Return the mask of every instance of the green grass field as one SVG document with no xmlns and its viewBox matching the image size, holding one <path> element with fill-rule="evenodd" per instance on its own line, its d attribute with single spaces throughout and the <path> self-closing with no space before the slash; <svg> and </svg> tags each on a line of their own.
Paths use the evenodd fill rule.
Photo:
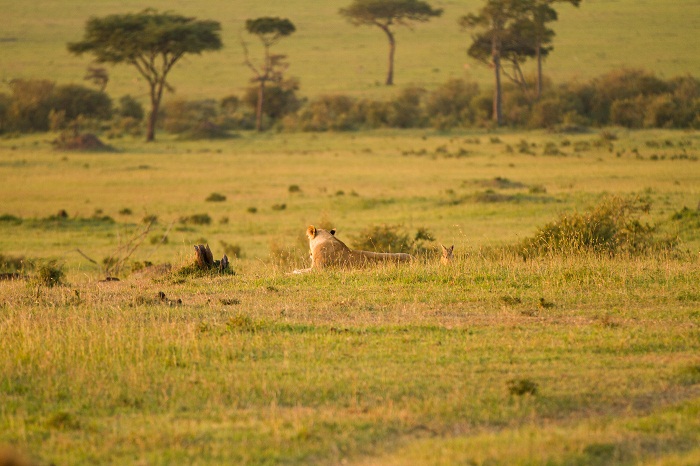
<svg viewBox="0 0 700 466">
<path fill-rule="evenodd" d="M 229 140 L 189 142 L 160 132 L 155 144 L 129 138 L 106 140 L 116 152 L 63 152 L 52 149 L 53 133 L 0 138 L 0 465 L 10 464 L 4 446 L 18 451 L 37 465 L 154 464 L 337 465 L 698 465 L 700 456 L 700 139 L 696 131 L 606 129 L 573 134 L 543 132 L 390 130 L 343 133 L 242 133 Z M 349 26 L 336 13 L 349 1 L 313 2 L 168 2 L 156 0 L 148 6 L 223 22 L 223 51 L 186 59 L 171 75 L 177 98 L 218 98 L 242 92 L 248 81 L 239 44 L 244 19 L 265 15 L 290 17 L 299 30 L 275 48 L 290 57 L 290 75 L 300 77 L 302 96 L 337 92 L 381 98 L 396 91 L 377 84 L 383 82 L 386 46 L 379 30 Z M 556 81 L 589 79 L 622 66 L 646 68 L 664 78 L 700 72 L 695 35 L 700 17 L 698 1 L 585 0 L 579 9 L 561 5 L 554 50 L 545 72 Z M 0 92 L 12 78 L 51 78 L 60 84 L 81 83 L 90 58 L 69 56 L 65 43 L 80 39 L 87 17 L 141 10 L 142 1 L 4 3 L 0 17 Z M 555 253 L 525 258 L 508 250 L 563 214 L 585 212 L 611 196 L 646 199 L 652 206 L 638 221 L 655 226 L 654 238 L 677 240 L 673 248 L 639 255 Z M 368 226 L 392 225 L 411 235 L 427 230 L 434 238 L 427 248 L 455 244 L 456 259 L 446 267 L 430 252 L 408 265 L 290 275 L 294 268 L 309 266 L 304 233 L 308 225 L 338 228 L 337 237 L 349 244 Z M 466 77 L 489 87 L 490 71 L 466 60 L 467 35 L 458 31 L 456 18 L 479 7 L 481 1 L 433 1 L 446 15 L 398 34 L 396 89 L 412 83 L 432 88 L 452 77 Z M 194 260 L 194 244 L 209 243 L 216 258 L 229 253 L 235 275 L 184 274 Z M 129 67 L 111 67 L 108 92 L 114 99 L 128 93 L 145 99 L 146 88 Z M 49 286 L 46 273 L 64 272 L 59 286 Z M 206 200 L 214 193 L 226 198 L 218 203 Z"/>
<path fill-rule="evenodd" d="M 698 137 L 695 132 L 657 131 L 629 132 L 615 129 L 612 147 L 600 144 L 601 134 L 555 135 L 550 133 L 391 131 L 338 134 L 247 134 L 229 141 L 186 143 L 163 138 L 156 143 L 117 139 L 117 153 L 69 153 L 52 151 L 49 134 L 0 141 L 0 250 L 4 257 L 56 262 L 65 272 L 65 285 L 48 287 L 31 278 L 0 283 L 0 442 L 19 448 L 39 464 L 557 464 L 696 464 L 700 459 L 700 333 L 700 259 Z M 658 234 L 681 237 L 675 252 L 636 256 L 554 255 L 528 260 L 488 250 L 520 241 L 561 213 L 586 210 L 608 194 L 648 197 L 653 207 L 640 220 L 658 225 Z M 286 273 L 304 263 L 303 232 L 309 223 L 335 226 L 346 243 L 365 227 L 378 224 L 401 225 L 410 233 L 426 227 L 440 244 L 456 244 L 457 260 L 447 267 L 431 256 L 406 266 L 292 276 Z M 225 243 L 239 246 L 243 257 L 232 261 L 236 276 L 146 275 L 123 269 L 118 282 L 104 282 L 103 257 L 124 254 L 124 246 L 145 229 L 141 219 L 150 215 L 159 219 L 126 262 L 171 263 L 176 270 L 194 261 L 193 243 L 207 241 L 219 258 Z M 213 221 L 209 225 L 181 224 L 179 218 L 207 213 Z M 297 258 L 281 261 L 278 252 L 295 249 Z M 222 203 L 205 201 L 214 191 L 227 197 Z M 50 219 L 64 209 L 69 218 Z"/>
<path fill-rule="evenodd" d="M 336 13 L 348 0 L 320 2 L 297 0 L 282 3 L 245 0 L 235 2 L 216 0 L 203 3 L 154 1 L 147 6 L 222 22 L 224 47 L 221 51 L 187 58 L 172 72 L 170 81 L 180 99 L 219 98 L 233 94 L 240 95 L 248 84 L 251 73 L 244 65 L 240 40 L 245 34 L 243 26 L 246 19 L 266 15 L 288 17 L 297 25 L 297 32 L 276 46 L 275 52 L 287 54 L 291 65 L 288 74 L 300 78 L 302 95 L 309 96 L 337 92 L 383 98 L 396 92 L 381 85 L 384 81 L 387 49 L 386 39 L 378 28 L 354 27 Z M 566 4 L 558 7 L 559 19 L 553 26 L 556 32 L 554 51 L 545 66 L 545 73 L 556 82 L 571 80 L 585 81 L 623 66 L 649 69 L 665 79 L 684 74 L 700 75 L 700 67 L 696 47 L 695 33 L 700 27 L 700 5 L 694 0 L 656 2 L 585 0 L 578 9 Z M 5 83 L 14 78 L 52 79 L 60 84 L 81 83 L 91 57 L 74 57 L 67 52 L 66 42 L 81 40 L 86 20 L 91 16 L 141 11 L 145 4 L 134 0 L 89 2 L 84 0 L 61 0 L 42 3 L 39 8 L 20 2 L 3 4 L 0 22 L 0 79 Z M 438 0 L 431 3 L 445 10 L 443 16 L 409 30 L 397 28 L 396 89 L 412 84 L 433 88 L 451 78 L 463 77 L 489 87 L 492 80 L 490 71 L 467 57 L 466 52 L 470 42 L 469 35 L 459 30 L 456 19 L 481 7 L 479 0 L 461 2 Z M 109 67 L 110 77 L 107 91 L 115 100 L 126 93 L 146 99 L 147 86 L 129 66 Z M 252 54 L 262 52 L 251 47 Z M 533 73 L 530 65 L 525 71 Z"/>
</svg>

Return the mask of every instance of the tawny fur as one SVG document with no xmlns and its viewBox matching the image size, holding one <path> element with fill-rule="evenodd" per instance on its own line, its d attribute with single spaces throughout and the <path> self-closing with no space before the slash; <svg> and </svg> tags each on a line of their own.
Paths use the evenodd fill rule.
<svg viewBox="0 0 700 466">
<path fill-rule="evenodd" d="M 369 263 L 384 262 L 395 262 L 395 263 L 412 261 L 413 257 L 409 254 L 401 253 L 378 253 L 351 249 L 341 241 L 334 236 L 335 229 L 328 230 L 318 229 L 312 225 L 308 227 L 306 234 L 309 239 L 309 244 L 311 256 L 311 267 L 306 269 L 295 270 L 294 273 L 305 273 L 317 269 L 322 269 L 326 267 L 361 267 Z"/>
<path fill-rule="evenodd" d="M 444 265 L 450 264 L 453 260 L 453 257 L 454 245 L 453 245 L 448 248 L 444 247 L 446 246 L 441 245 L 442 252 L 441 263 Z"/>
</svg>

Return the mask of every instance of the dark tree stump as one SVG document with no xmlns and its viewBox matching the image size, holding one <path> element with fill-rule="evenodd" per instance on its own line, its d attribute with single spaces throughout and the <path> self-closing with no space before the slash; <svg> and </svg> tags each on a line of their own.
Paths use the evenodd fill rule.
<svg viewBox="0 0 700 466">
<path fill-rule="evenodd" d="M 195 245 L 196 263 L 200 269 L 205 270 L 216 268 L 221 272 L 229 268 L 229 259 L 225 254 L 219 262 L 219 260 L 215 261 L 212 253 L 208 245 L 203 245 Z"/>
</svg>

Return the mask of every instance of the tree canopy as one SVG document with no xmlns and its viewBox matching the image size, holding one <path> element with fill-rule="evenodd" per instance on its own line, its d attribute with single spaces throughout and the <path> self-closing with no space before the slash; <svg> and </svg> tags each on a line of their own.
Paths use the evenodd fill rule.
<svg viewBox="0 0 700 466">
<path fill-rule="evenodd" d="M 68 50 L 77 55 L 92 53 L 98 63 L 128 64 L 134 66 L 150 85 L 151 111 L 148 124 L 147 140 L 152 141 L 155 137 L 155 126 L 163 90 L 167 87 L 166 76 L 179 59 L 186 54 L 198 54 L 207 50 L 219 50 L 222 46 L 220 35 L 220 23 L 209 20 L 201 20 L 170 13 L 160 13 L 155 10 L 147 9 L 140 13 L 132 14 L 117 14 L 99 18 L 93 17 L 87 21 L 83 41 L 68 43 Z"/>
<path fill-rule="evenodd" d="M 339 10 L 340 15 L 344 16 L 353 24 L 357 26 L 364 25 L 375 25 L 384 31 L 389 41 L 389 63 L 386 84 L 392 86 L 394 71 L 395 38 L 391 26 L 395 24 L 409 26 L 411 22 L 427 22 L 433 17 L 440 16 L 444 10 L 432 8 L 427 2 L 420 0 L 355 0 L 350 6 Z"/>
<path fill-rule="evenodd" d="M 242 41 L 245 57 L 245 63 L 253 72 L 255 76 L 252 81 L 257 83 L 256 129 L 261 132 L 263 128 L 262 116 L 265 97 L 265 88 L 268 81 L 281 83 L 283 79 L 283 72 L 287 66 L 284 55 L 270 53 L 270 48 L 282 38 L 291 35 L 296 29 L 294 25 L 289 19 L 274 17 L 260 17 L 246 20 L 246 30 L 251 34 L 258 36 L 264 47 L 263 63 L 259 66 L 255 65 L 250 58 L 246 44 Z"/>
</svg>

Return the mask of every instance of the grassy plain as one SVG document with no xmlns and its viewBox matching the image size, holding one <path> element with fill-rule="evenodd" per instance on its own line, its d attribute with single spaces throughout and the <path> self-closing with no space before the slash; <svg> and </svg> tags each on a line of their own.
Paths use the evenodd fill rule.
<svg viewBox="0 0 700 466">
<path fill-rule="evenodd" d="M 48 287 L 31 280 L 0 281 L 0 443 L 20 448 L 40 464 L 522 464 L 631 464 L 688 465 L 700 463 L 700 222 L 696 210 L 700 196 L 700 139 L 696 132 L 652 131 L 612 130 L 618 138 L 609 142 L 596 131 L 574 135 L 514 132 L 383 131 L 343 134 L 246 134 L 227 141 L 183 142 L 161 134 L 156 144 L 127 139 L 113 141 L 118 153 L 54 152 L 47 134 L 0 140 L 0 259 L 57 262 L 66 273 L 63 286 Z M 248 79 L 238 44 L 244 19 L 262 15 L 287 16 L 299 31 L 275 48 L 288 56 L 305 96 L 336 92 L 379 97 L 395 91 L 382 87 L 386 48 L 380 31 L 349 26 L 336 13 L 349 2 L 153 1 L 148 6 L 222 21 L 225 49 L 185 60 L 171 76 L 179 98 L 219 98 L 242 91 Z M 621 66 L 644 67 L 664 77 L 700 73 L 694 34 L 700 20 L 699 2 L 585 1 L 579 9 L 561 6 L 553 55 L 545 68 L 553 80 L 587 79 Z M 653 209 L 640 220 L 658 225 L 658 235 L 680 238 L 676 252 L 641 257 L 551 256 L 526 261 L 488 249 L 518 242 L 561 213 L 586 210 L 608 194 L 648 197 Z M 64 0 L 52 2 L 4 2 L 0 22 L 0 79 L 47 78 L 80 83 L 90 59 L 69 56 L 64 44 L 79 39 L 88 16 L 142 10 L 143 2 Z M 285 273 L 305 263 L 303 231 L 308 224 L 334 225 L 345 242 L 369 225 L 402 225 L 409 234 L 426 227 L 440 244 L 456 244 L 456 262 L 443 268 L 433 256 L 404 267 L 290 276 Z M 479 7 L 481 1 L 434 1 L 446 15 L 398 36 L 397 83 L 433 87 L 452 77 L 467 77 L 489 86 L 489 71 L 466 60 L 467 35 L 457 30 L 456 18 Z M 194 243 L 208 242 L 218 257 L 232 244 L 243 256 L 232 261 L 236 276 L 187 277 L 119 272 L 120 281 L 104 283 L 104 257 L 126 255 L 124 248 L 144 230 L 145 217 L 158 218 L 127 262 L 171 263 L 175 269 L 192 262 Z M 124 66 L 110 69 L 109 95 L 145 95 L 146 87 Z M 198 213 L 210 215 L 209 225 L 179 222 Z M 205 201 L 214 192 L 227 196 L 224 202 Z"/>
<path fill-rule="evenodd" d="M 233 140 L 191 143 L 162 139 L 154 144 L 118 139 L 116 153 L 68 153 L 51 151 L 49 134 L 0 141 L 0 251 L 4 256 L 57 261 L 64 266 L 66 284 L 50 288 L 29 280 L 2 281 L 0 291 L 0 442 L 14 445 L 43 464 L 557 464 L 697 464 L 700 460 L 700 218 L 694 213 L 700 196 L 699 138 L 696 132 L 653 131 L 633 132 L 613 129 L 612 147 L 597 131 L 583 134 L 388 131 L 347 134 L 244 134 Z M 528 260 L 485 252 L 488 247 L 516 243 L 565 211 L 583 211 L 608 194 L 648 196 L 653 209 L 640 220 L 659 225 L 659 234 L 681 237 L 677 252 L 640 257 L 552 256 Z M 456 244 L 457 260 L 445 268 L 434 258 L 421 259 L 409 266 L 291 276 L 286 273 L 304 260 L 302 233 L 308 224 L 332 224 L 345 241 L 370 224 L 401 224 L 411 233 L 424 226 L 443 244 Z M 75 250 L 100 262 L 143 229 L 142 218 L 152 215 L 159 220 L 129 261 L 170 262 L 177 268 L 193 261 L 192 243 L 207 240 L 218 257 L 225 243 L 238 245 L 244 257 L 233 261 L 236 276 L 197 277 L 120 275 L 121 281 L 101 283 L 104 271 Z M 213 219 L 210 225 L 181 224 L 179 218 L 205 213 Z M 271 255 L 296 247 L 298 258 L 283 264 Z M 227 197 L 222 203 L 204 200 L 214 191 Z M 50 219 L 64 209 L 69 218 Z M 167 244 L 150 243 L 167 234 Z"/>
<path fill-rule="evenodd" d="M 245 19 L 266 15 L 288 17 L 297 25 L 297 32 L 277 45 L 274 51 L 288 55 L 291 64 L 289 75 L 300 78 L 302 95 L 309 96 L 338 92 L 382 98 L 391 96 L 395 89 L 383 86 L 386 69 L 387 40 L 378 28 L 354 27 L 337 14 L 338 9 L 347 5 L 350 0 L 294 0 L 283 2 L 244 0 L 235 1 L 215 0 L 200 2 L 153 0 L 147 6 L 222 22 L 223 51 L 185 58 L 172 73 L 170 82 L 181 99 L 221 98 L 233 94 L 240 95 L 249 82 L 250 72 L 244 65 L 240 43 Z M 586 0 L 578 9 L 566 4 L 558 6 L 559 20 L 553 25 L 556 32 L 554 51 L 545 66 L 545 73 L 557 82 L 575 79 L 583 81 L 624 66 L 649 69 L 665 79 L 684 74 L 700 75 L 695 35 L 700 28 L 700 6 L 696 0 L 652 1 L 620 0 Z M 91 57 L 75 57 L 68 54 L 65 43 L 80 40 L 88 17 L 143 10 L 145 3 L 134 0 L 61 0 L 42 3 L 40 7 L 31 2 L 3 2 L 0 23 L 0 81 L 6 83 L 15 78 L 52 79 L 60 84 L 81 83 Z M 411 84 L 432 88 L 454 77 L 464 77 L 488 87 L 492 80 L 490 71 L 466 57 L 470 35 L 459 30 L 456 19 L 481 7 L 481 0 L 435 0 L 432 4 L 445 10 L 443 16 L 413 29 L 397 28 L 396 89 Z M 115 99 L 127 93 L 145 99 L 148 87 L 129 66 L 109 67 L 110 81 L 106 91 Z M 262 52 L 247 38 L 251 44 L 253 56 Z"/>
</svg>

